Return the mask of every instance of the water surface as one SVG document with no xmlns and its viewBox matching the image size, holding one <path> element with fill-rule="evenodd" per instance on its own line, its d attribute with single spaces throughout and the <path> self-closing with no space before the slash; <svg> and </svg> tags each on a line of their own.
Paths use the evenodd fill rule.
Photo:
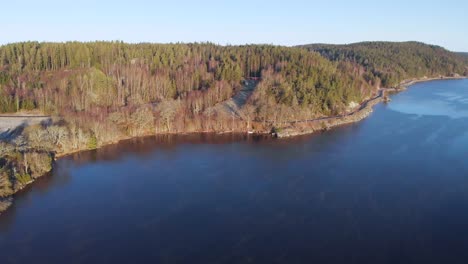
<svg viewBox="0 0 468 264">
<path fill-rule="evenodd" d="M 319 134 L 283 140 L 235 135 L 201 135 L 153 137 L 133 140 L 92 152 L 84 152 L 59 160 L 53 175 L 43 178 L 17 196 L 13 208 L 0 217 L 0 256 L 3 263 L 468 263 L 468 114 L 468 79 L 416 84 L 407 91 L 394 96 L 388 105 L 380 104 L 369 118 L 359 123 Z"/>
</svg>

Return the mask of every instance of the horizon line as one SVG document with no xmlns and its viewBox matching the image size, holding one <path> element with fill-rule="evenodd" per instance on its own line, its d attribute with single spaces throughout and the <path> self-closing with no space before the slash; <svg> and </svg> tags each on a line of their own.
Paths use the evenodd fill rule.
<svg viewBox="0 0 468 264">
<path fill-rule="evenodd" d="M 26 40 L 10 42 L 0 43 L 0 47 L 14 44 L 23 43 L 33 42 L 42 43 L 55 43 L 59 44 L 72 43 L 92 43 L 103 42 L 114 43 L 120 42 L 126 44 L 156 44 L 163 45 L 186 44 L 186 45 L 193 44 L 213 44 L 213 45 L 229 47 L 230 46 L 243 46 L 256 45 L 260 46 L 263 45 L 283 47 L 301 47 L 309 45 L 351 45 L 356 44 L 377 42 L 388 43 L 419 43 L 427 45 L 436 46 L 440 47 L 452 52 L 457 52 L 468 53 L 468 50 L 464 51 L 460 50 L 451 50 L 443 46 L 436 44 L 415 40 L 396 41 L 378 40 L 365 40 L 354 42 L 338 43 L 316 42 L 311 42 L 303 44 L 285 45 L 281 44 L 267 43 L 260 43 L 262 42 L 254 43 L 250 43 L 246 42 L 241 44 L 225 43 L 219 43 L 207 40 L 208 41 L 188 41 L 166 42 L 142 41 L 128 41 L 116 39 L 112 40 L 102 40 L 97 39 L 93 40 L 63 40 L 59 41 L 39 40 Z"/>
</svg>

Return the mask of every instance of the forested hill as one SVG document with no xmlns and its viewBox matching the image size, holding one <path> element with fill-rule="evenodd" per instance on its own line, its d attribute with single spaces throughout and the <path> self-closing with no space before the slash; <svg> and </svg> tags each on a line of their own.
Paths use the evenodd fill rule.
<svg viewBox="0 0 468 264">
<path fill-rule="evenodd" d="M 347 62 L 332 62 L 316 53 L 311 53 L 303 49 L 267 45 L 221 46 L 208 43 L 196 44 L 128 44 L 120 42 L 56 43 L 25 42 L 0 46 L 0 112 L 13 112 L 38 109 L 44 112 L 66 117 L 75 116 L 99 119 L 101 124 L 110 123 L 131 131 L 122 120 L 132 120 L 138 118 L 137 114 L 150 106 L 158 126 L 166 130 L 206 130 L 207 118 L 215 119 L 222 124 L 222 117 L 209 116 L 206 112 L 211 107 L 230 98 L 241 88 L 242 80 L 250 78 L 260 79 L 260 83 L 249 103 L 256 120 L 285 120 L 293 118 L 320 116 L 341 113 L 351 101 L 358 102 L 370 96 L 376 90 Z"/>
<path fill-rule="evenodd" d="M 467 65 L 468 63 L 468 52 L 457 52 L 457 54 L 463 58 Z"/>
<path fill-rule="evenodd" d="M 468 75 L 467 63 L 460 55 L 449 51 L 441 47 L 417 42 L 363 42 L 354 44 L 344 45 L 315 44 L 301 46 L 311 51 L 315 51 L 327 58 L 334 61 L 346 61 L 360 65 L 369 73 L 368 79 L 376 79 L 381 81 L 381 85 L 386 87 L 398 85 L 403 79 L 414 78 L 444 76 L 448 76 L 456 74 L 463 75 Z"/>
<path fill-rule="evenodd" d="M 373 42 L 348 45 L 308 45 L 308 50 L 301 47 L 285 47 L 266 45 L 222 46 L 209 43 L 191 44 L 127 44 L 122 42 L 54 43 L 25 42 L 0 46 L 0 113 L 10 113 L 26 110 L 36 110 L 62 118 L 69 127 L 80 129 L 90 137 L 95 137 L 98 143 L 110 140 L 116 135 L 137 135 L 149 130 L 165 132 L 225 131 L 247 127 L 242 123 L 234 124 L 232 117 L 213 110 L 214 106 L 233 97 L 242 87 L 243 80 L 253 78 L 259 83 L 243 108 L 244 120 L 255 120 L 258 125 L 269 126 L 293 120 L 301 120 L 340 114 L 349 111 L 350 107 L 375 95 L 378 87 L 397 85 L 402 79 L 467 73 L 466 65 L 461 57 L 442 48 L 414 42 L 402 43 Z"/>
</svg>

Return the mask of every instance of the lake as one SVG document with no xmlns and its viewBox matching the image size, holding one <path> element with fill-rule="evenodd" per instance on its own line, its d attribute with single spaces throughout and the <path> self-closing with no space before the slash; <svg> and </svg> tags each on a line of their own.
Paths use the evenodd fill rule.
<svg viewBox="0 0 468 264">
<path fill-rule="evenodd" d="M 468 263 L 468 80 L 451 80 L 415 84 L 405 92 L 393 96 L 390 103 L 377 105 L 371 116 L 361 122 L 322 133 L 282 140 L 259 136 L 237 135 L 190 135 L 149 137 L 131 140 L 95 151 L 82 152 L 58 160 L 52 175 L 42 178 L 15 197 L 14 205 L 0 219 L 0 263 L 403 263 Z"/>
</svg>

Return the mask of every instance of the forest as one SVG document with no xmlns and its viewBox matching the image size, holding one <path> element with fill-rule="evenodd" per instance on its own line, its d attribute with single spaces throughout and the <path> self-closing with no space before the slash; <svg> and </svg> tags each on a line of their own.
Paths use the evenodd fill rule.
<svg viewBox="0 0 468 264">
<path fill-rule="evenodd" d="M 367 80 L 380 80 L 383 87 L 392 87 L 397 86 L 404 80 L 414 78 L 445 76 L 450 76 L 456 74 L 463 75 L 467 75 L 467 60 L 458 54 L 449 51 L 441 47 L 417 42 L 364 42 L 347 45 L 314 44 L 302 46 L 308 50 L 318 52 L 323 56 L 333 61 L 344 61 L 358 64 L 364 67 L 368 73 L 366 77 Z"/>
<path fill-rule="evenodd" d="M 252 78 L 261 80 L 250 103 L 251 113 L 259 121 L 279 119 L 275 111 L 298 113 L 308 117 L 341 113 L 351 101 L 358 102 L 371 95 L 375 89 L 375 83 L 366 81 L 360 68 L 346 62 L 332 62 L 318 54 L 301 49 L 264 45 L 234 46 L 221 46 L 208 43 L 194 44 L 126 44 L 121 42 L 65 43 L 47 43 L 27 42 L 7 45 L 0 47 L 0 113 L 36 110 L 62 118 L 69 123 L 78 122 L 79 127 L 96 123 L 106 126 L 106 132 L 110 129 L 132 135 L 144 129 L 146 124 L 159 130 L 168 132 L 227 129 L 222 126 L 222 117 L 213 117 L 208 109 L 232 97 L 242 87 L 242 80 Z M 93 131 L 100 141 L 104 140 L 98 131 Z M 209 118 L 214 118 L 216 124 L 210 125 Z M 281 115 L 284 120 L 291 117 L 287 115 Z M 98 130 L 87 126 L 87 130 Z"/>
</svg>

